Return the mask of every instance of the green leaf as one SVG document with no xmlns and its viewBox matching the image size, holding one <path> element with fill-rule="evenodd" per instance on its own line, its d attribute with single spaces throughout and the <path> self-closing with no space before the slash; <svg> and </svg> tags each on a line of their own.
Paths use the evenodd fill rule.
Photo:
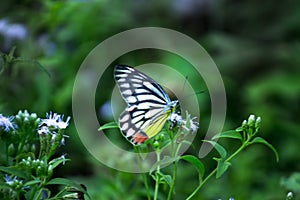
<svg viewBox="0 0 300 200">
<path fill-rule="evenodd" d="M 292 174 L 287 178 L 282 178 L 280 182 L 281 185 L 285 187 L 285 189 L 290 190 L 294 192 L 300 191 L 300 173 L 298 172 L 296 172 Z"/>
<path fill-rule="evenodd" d="M 172 179 L 171 175 L 167 175 L 162 173 L 163 172 L 159 172 L 160 180 L 162 182 L 166 182 L 170 187 L 172 183 Z"/>
<path fill-rule="evenodd" d="M 244 128 L 242 126 L 235 129 L 236 132 L 240 132 L 244 130 Z"/>
<path fill-rule="evenodd" d="M 260 143 L 265 145 L 271 149 L 275 155 L 276 159 L 276 162 L 279 162 L 279 155 L 276 149 L 269 143 L 264 139 L 260 137 L 256 137 L 250 142 L 249 143 L 249 144 Z"/>
<path fill-rule="evenodd" d="M 204 142 L 207 142 L 213 145 L 213 146 L 217 151 L 220 155 L 222 159 L 225 159 L 227 155 L 227 152 L 225 148 L 219 144 L 217 142 L 213 141 L 204 140 Z"/>
<path fill-rule="evenodd" d="M 228 131 L 222 132 L 216 135 L 212 138 L 213 140 L 221 138 L 229 138 L 243 140 L 243 139 L 240 133 L 234 130 L 230 130 Z"/>
<path fill-rule="evenodd" d="M 194 168 L 195 166 L 198 172 L 200 177 L 202 178 L 204 174 L 204 170 L 205 171 L 203 163 L 195 156 L 191 155 L 183 155 L 185 156 L 181 156 L 180 159 L 183 160 L 184 160 L 188 162 L 194 166 Z"/>
<path fill-rule="evenodd" d="M 217 161 L 218 165 L 217 163 L 217 169 L 216 178 L 218 178 L 222 176 L 228 169 L 231 164 L 230 162 L 226 162 L 223 160 L 219 158 L 213 158 Z"/>
<path fill-rule="evenodd" d="M 26 178 L 26 174 L 23 168 L 22 170 L 20 167 L 14 166 L 8 167 L 0 166 L 0 171 L 4 172 L 5 173 L 19 177 L 24 179 Z"/>
<path fill-rule="evenodd" d="M 149 150 L 148 151 L 148 146 L 144 144 L 142 144 L 137 146 L 133 145 L 133 149 L 134 148 L 136 153 L 138 153 L 138 154 L 143 160 L 147 157 Z"/>
<path fill-rule="evenodd" d="M 68 179 L 62 178 L 55 178 L 51 180 L 46 184 L 49 185 L 63 185 L 73 187 L 75 188 L 87 195 L 90 200 L 91 198 L 87 192 L 86 188 L 77 183 L 74 182 Z"/>
<path fill-rule="evenodd" d="M 102 126 L 98 129 L 100 131 L 106 129 L 119 128 L 118 124 L 115 122 L 110 122 L 108 123 L 107 123 Z"/>
<path fill-rule="evenodd" d="M 42 181 L 37 179 L 35 180 L 29 181 L 24 184 L 24 186 L 28 186 L 36 184 L 38 184 Z"/>
<path fill-rule="evenodd" d="M 11 189 L 11 186 L 5 183 L 1 182 L 0 183 L 0 189 Z"/>
<path fill-rule="evenodd" d="M 71 186 L 75 187 L 79 189 L 82 188 L 80 185 L 68 179 L 62 178 L 55 178 L 51 180 L 46 184 L 49 185 L 60 185 Z"/>
<path fill-rule="evenodd" d="M 158 166 L 164 167 L 178 160 L 180 158 L 177 156 L 175 157 L 165 156 L 164 155 L 163 159 L 155 163 L 151 168 L 149 173 L 151 174 L 153 171 L 157 169 L 157 165 Z"/>
<path fill-rule="evenodd" d="M 56 158 L 50 161 L 50 162 L 48 163 L 52 165 L 53 169 L 57 167 L 58 165 L 67 161 L 71 161 L 71 159 L 66 159 L 59 157 L 60 158 Z"/>
</svg>

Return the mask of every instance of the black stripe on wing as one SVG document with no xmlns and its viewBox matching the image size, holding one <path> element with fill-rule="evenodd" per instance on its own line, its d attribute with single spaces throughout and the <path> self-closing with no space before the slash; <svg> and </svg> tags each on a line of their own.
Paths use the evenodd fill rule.
<svg viewBox="0 0 300 200">
<path fill-rule="evenodd" d="M 142 101 L 151 99 L 153 103 L 161 104 L 162 105 L 166 105 L 170 100 L 168 96 L 161 86 L 148 76 L 129 66 L 123 65 L 116 65 L 114 75 L 118 86 L 121 92 L 122 97 L 124 98 L 129 105 L 138 105 Z"/>
<path fill-rule="evenodd" d="M 130 106 L 126 108 L 126 112 L 129 113 L 129 119 L 126 120 L 130 120 L 132 124 L 134 124 L 136 128 L 141 129 L 145 128 L 148 125 L 152 123 L 153 123 L 154 119 L 164 114 L 164 107 L 154 107 L 144 108 L 143 105 L 138 105 L 140 106 L 133 105 L 135 106 Z"/>
<path fill-rule="evenodd" d="M 136 124 L 132 122 L 131 114 L 132 116 L 132 109 L 133 111 L 134 107 L 127 107 L 121 114 L 119 120 L 119 125 L 121 130 L 124 137 L 134 145 L 143 143 L 143 142 L 149 138 L 141 129 L 136 126 Z"/>
</svg>

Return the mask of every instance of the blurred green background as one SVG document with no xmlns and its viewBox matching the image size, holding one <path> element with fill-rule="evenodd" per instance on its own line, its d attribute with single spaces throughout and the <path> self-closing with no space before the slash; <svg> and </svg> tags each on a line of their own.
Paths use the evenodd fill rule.
<svg viewBox="0 0 300 200">
<path fill-rule="evenodd" d="M 0 75 L 0 113 L 7 115 L 16 114 L 19 109 L 25 109 L 43 116 L 50 110 L 72 116 L 71 100 L 73 83 L 80 64 L 91 50 L 98 44 L 110 36 L 129 29 L 147 26 L 155 26 L 173 29 L 191 37 L 200 43 L 209 53 L 219 68 L 226 88 L 228 107 L 224 130 L 236 128 L 251 114 L 261 116 L 263 121 L 261 135 L 279 151 L 280 162 L 276 163 L 271 150 L 259 145 L 248 149 L 235 159 L 229 171 L 218 180 L 213 179 L 201 190 L 195 199 L 227 199 L 231 197 L 238 199 L 284 199 L 288 191 L 293 191 L 297 196 L 297 190 L 282 184 L 284 178 L 300 171 L 300 128 L 299 123 L 300 109 L 299 105 L 300 95 L 300 2 L 295 0 L 281 1 L 268 0 L 264 1 L 250 0 L 237 1 L 229 0 L 182 0 L 150 1 L 142 0 L 134 1 L 78 0 L 70 1 L 28 0 L 22 1 L 13 0 L 0 2 L 0 51 L 7 54 L 16 45 L 15 57 L 22 58 L 19 62 L 6 63 L 2 56 L 0 60 L 0 70 L 4 70 Z M 93 199 L 145 199 L 143 186 L 138 175 L 118 172 L 97 162 L 89 155 L 80 141 L 73 123 L 67 132 L 70 136 L 63 150 L 73 160 L 57 171 L 57 176 L 69 177 L 86 185 Z M 205 88 L 204 82 L 198 77 L 194 77 L 190 67 L 181 67 L 187 63 L 173 55 L 166 53 L 156 54 L 154 50 L 145 50 L 145 52 L 131 53 L 120 58 L 116 62 L 132 65 L 138 65 L 150 62 L 162 63 L 175 68 L 187 75 L 195 90 L 199 91 Z M 175 199 L 183 199 L 196 187 L 197 181 L 196 173 L 192 167 L 182 164 L 179 168 Z M 200 101 L 201 117 L 200 126 L 195 145 L 200 145 L 208 126 L 210 117 L 210 103 L 208 93 L 197 95 Z M 103 79 L 107 92 L 100 91 L 96 98 L 97 111 L 109 99 L 115 83 L 112 76 L 113 64 Z M 210 153 L 203 161 L 208 170 L 216 165 Z M 238 145 L 232 141 L 224 141 L 226 147 L 232 150 Z M 200 148 L 196 146 L 188 151 L 196 156 Z M 113 120 L 107 116 L 104 118 L 99 117 L 100 122 L 108 122 Z M 182 84 L 177 87 L 182 90 Z"/>
</svg>

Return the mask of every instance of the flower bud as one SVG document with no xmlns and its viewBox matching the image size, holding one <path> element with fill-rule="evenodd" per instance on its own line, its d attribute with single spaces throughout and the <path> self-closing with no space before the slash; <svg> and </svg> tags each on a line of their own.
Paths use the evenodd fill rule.
<svg viewBox="0 0 300 200">
<path fill-rule="evenodd" d="M 52 176 L 53 172 L 53 165 L 49 165 L 47 171 L 47 176 L 50 177 Z"/>
<path fill-rule="evenodd" d="M 159 136 L 159 140 L 163 142 L 165 140 L 165 136 L 162 132 Z"/>
<path fill-rule="evenodd" d="M 36 119 L 37 118 L 37 114 L 35 113 L 31 113 L 30 116 L 31 118 Z"/>
<path fill-rule="evenodd" d="M 74 192 L 76 193 L 67 194 L 62 197 L 64 199 L 71 199 L 76 200 L 82 198 L 80 195 L 82 195 L 81 192 Z"/>
<path fill-rule="evenodd" d="M 34 144 L 32 145 L 30 150 L 32 151 L 30 152 L 35 152 L 36 150 L 36 145 Z"/>
<path fill-rule="evenodd" d="M 16 150 L 13 144 L 10 144 L 8 147 L 8 155 L 12 157 L 15 155 Z"/>
<path fill-rule="evenodd" d="M 292 192 L 288 192 L 287 196 L 286 197 L 287 200 L 291 200 L 293 197 L 293 193 Z"/>
<path fill-rule="evenodd" d="M 241 126 L 242 130 L 244 130 L 248 129 L 248 124 L 247 120 L 244 120 L 242 123 L 242 128 Z"/>
<path fill-rule="evenodd" d="M 21 116 L 19 114 L 15 116 L 15 120 L 17 121 L 21 121 Z M 20 111 L 19 110 L 19 112 L 20 112 Z"/>
<path fill-rule="evenodd" d="M 248 119 L 248 125 L 251 127 L 253 127 L 255 122 L 255 115 L 250 115 Z"/>
<path fill-rule="evenodd" d="M 155 141 L 154 140 L 153 145 L 154 148 L 158 148 L 160 145 L 161 144 L 157 141 Z"/>
<path fill-rule="evenodd" d="M 39 176 L 43 175 L 43 171 L 41 166 L 37 166 L 36 171 L 36 175 Z"/>
<path fill-rule="evenodd" d="M 261 118 L 262 117 L 258 116 L 255 123 L 255 128 L 258 128 L 256 129 L 260 128 L 261 124 Z"/>
<path fill-rule="evenodd" d="M 23 152 L 28 152 L 29 150 L 29 145 L 27 144 L 23 146 Z"/>
</svg>

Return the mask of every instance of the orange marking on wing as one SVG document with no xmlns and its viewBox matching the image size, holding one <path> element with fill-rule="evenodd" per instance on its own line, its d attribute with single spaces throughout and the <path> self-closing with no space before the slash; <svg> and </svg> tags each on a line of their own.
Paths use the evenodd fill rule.
<svg viewBox="0 0 300 200">
<path fill-rule="evenodd" d="M 143 143 L 144 141 L 148 139 L 148 136 L 146 136 L 138 132 L 138 133 L 135 134 L 133 138 L 133 142 L 139 144 Z"/>
</svg>

